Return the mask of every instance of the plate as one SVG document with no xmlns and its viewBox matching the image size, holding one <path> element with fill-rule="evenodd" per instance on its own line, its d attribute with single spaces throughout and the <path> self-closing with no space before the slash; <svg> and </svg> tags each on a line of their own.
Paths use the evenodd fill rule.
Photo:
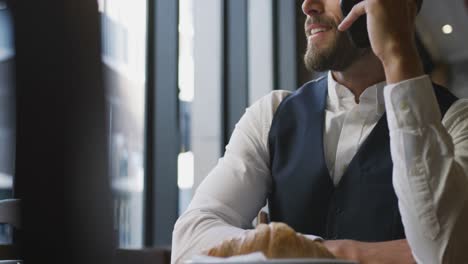
<svg viewBox="0 0 468 264">
<path fill-rule="evenodd" d="M 304 258 L 297 258 L 293 259 L 280 259 L 260 260 L 256 260 L 248 261 L 250 260 L 241 261 L 227 260 L 225 261 L 217 259 L 203 260 L 191 260 L 184 263 L 189 264 L 227 264 L 225 263 L 234 264 L 357 264 L 356 262 L 343 260 L 331 259 Z"/>
<path fill-rule="evenodd" d="M 303 259 L 282 259 L 270 260 L 266 261 L 272 264 L 309 264 L 307 263 L 320 264 L 357 264 L 356 262 L 343 260 L 335 259 L 314 259 L 307 258 Z"/>
</svg>

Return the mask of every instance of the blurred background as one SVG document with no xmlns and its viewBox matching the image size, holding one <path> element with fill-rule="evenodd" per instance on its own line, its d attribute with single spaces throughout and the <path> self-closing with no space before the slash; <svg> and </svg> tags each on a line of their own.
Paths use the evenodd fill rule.
<svg viewBox="0 0 468 264">
<path fill-rule="evenodd" d="M 103 70 L 98 72 L 101 81 L 95 87 L 101 87 L 105 101 L 105 155 L 106 175 L 111 193 L 112 226 L 116 247 L 128 250 L 124 258 L 130 260 L 149 253 L 147 249 L 156 248 L 163 252 L 162 262 L 167 262 L 173 224 L 177 218 L 187 207 L 196 188 L 222 155 L 233 128 L 248 106 L 264 95 L 275 89 L 295 90 L 304 83 L 323 74 L 318 72 L 310 73 L 305 70 L 302 60 L 306 45 L 303 26 L 304 18 L 299 0 L 95 0 L 63 5 L 63 10 L 83 7 L 61 27 L 81 25 L 84 21 L 89 21 L 82 27 L 94 27 L 100 35 L 91 41 L 101 56 L 95 56 L 75 46 L 84 57 L 99 64 Z M 468 0 L 425 0 L 417 22 L 417 39 L 426 72 L 438 83 L 445 86 L 459 97 L 468 97 Z M 16 11 L 11 1 L 0 0 L 0 199 L 23 198 L 14 192 L 16 158 L 16 111 L 15 100 L 17 73 L 24 68 L 15 65 L 15 55 L 24 60 L 28 59 L 15 50 L 15 23 L 21 24 L 28 19 L 20 13 L 28 6 L 19 4 Z M 0 244 L 13 244 L 13 228 L 8 224 L 0 224 Z M 64 55 L 48 51 L 43 53 L 44 58 Z M 44 9 L 53 5 L 55 1 L 40 1 Z M 39 193 L 48 192 L 46 185 Z M 35 31 L 34 25 L 29 23 L 30 30 Z M 22 52 L 29 47 L 22 44 Z M 23 25 L 21 33 L 27 34 Z"/>
</svg>

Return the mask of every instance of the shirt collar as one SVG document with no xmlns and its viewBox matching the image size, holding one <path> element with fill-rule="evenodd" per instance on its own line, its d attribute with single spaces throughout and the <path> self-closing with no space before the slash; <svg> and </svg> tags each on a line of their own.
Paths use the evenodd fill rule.
<svg viewBox="0 0 468 264">
<path fill-rule="evenodd" d="M 348 88 L 341 84 L 335 81 L 332 75 L 331 70 L 328 73 L 328 107 L 333 110 L 343 110 L 348 111 L 352 108 L 357 105 L 359 105 L 355 103 L 355 97 L 353 93 Z M 375 109 L 377 114 L 380 115 L 385 111 L 385 102 L 383 93 L 386 82 L 384 81 L 373 85 L 369 87 L 361 94 L 360 99 L 359 107 L 364 110 L 368 110 Z"/>
</svg>

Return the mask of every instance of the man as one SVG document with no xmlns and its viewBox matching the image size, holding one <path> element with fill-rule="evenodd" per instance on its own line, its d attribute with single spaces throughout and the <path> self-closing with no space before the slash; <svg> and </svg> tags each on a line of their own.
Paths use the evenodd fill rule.
<svg viewBox="0 0 468 264">
<path fill-rule="evenodd" d="M 434 85 L 424 73 L 414 42 L 416 3 L 412 0 L 365 0 L 356 5 L 347 17 L 343 19 L 338 0 L 304 0 L 302 8 L 307 18 L 305 27 L 308 44 L 305 60 L 307 68 L 319 71 L 330 70 L 327 77 L 308 83 L 294 93 L 274 91 L 251 106 L 236 126 L 224 156 L 199 187 L 188 210 L 178 221 L 174 229 L 172 262 L 177 264 L 226 239 L 244 233 L 259 210 L 267 200 L 272 221 L 285 222 L 299 232 L 322 237 L 325 246 L 340 258 L 357 260 L 362 263 L 461 263 L 468 260 L 468 251 L 464 249 L 468 242 L 468 152 L 468 100 L 459 100 L 443 88 Z M 361 15 L 366 15 L 371 48 L 359 50 L 353 46 L 344 31 Z"/>
</svg>

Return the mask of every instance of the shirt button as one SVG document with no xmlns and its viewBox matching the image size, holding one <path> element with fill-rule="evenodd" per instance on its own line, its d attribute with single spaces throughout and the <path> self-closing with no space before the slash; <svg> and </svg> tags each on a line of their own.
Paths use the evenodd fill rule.
<svg viewBox="0 0 468 264">
<path fill-rule="evenodd" d="M 420 175 L 425 174 L 425 170 L 423 166 L 416 166 L 412 167 L 410 171 L 410 175 Z"/>
<path fill-rule="evenodd" d="M 400 105 L 400 110 L 405 111 L 409 109 L 409 106 L 407 102 L 406 101 L 402 101 Z"/>
</svg>

